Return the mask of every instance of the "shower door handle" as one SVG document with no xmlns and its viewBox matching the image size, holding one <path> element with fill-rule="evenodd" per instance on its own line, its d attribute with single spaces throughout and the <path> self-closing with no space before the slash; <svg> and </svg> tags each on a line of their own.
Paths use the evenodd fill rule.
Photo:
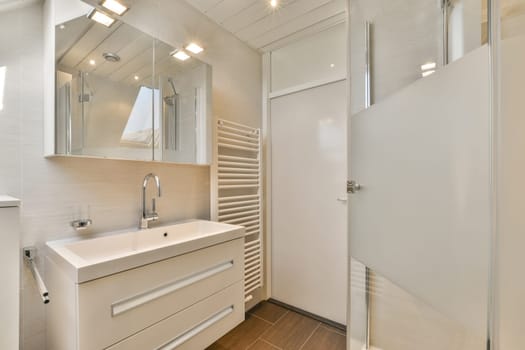
<svg viewBox="0 0 525 350">
<path fill-rule="evenodd" d="M 349 181 L 347 181 L 347 193 L 349 193 L 353 194 L 361 190 L 361 185 L 355 181 L 353 180 Z"/>
</svg>

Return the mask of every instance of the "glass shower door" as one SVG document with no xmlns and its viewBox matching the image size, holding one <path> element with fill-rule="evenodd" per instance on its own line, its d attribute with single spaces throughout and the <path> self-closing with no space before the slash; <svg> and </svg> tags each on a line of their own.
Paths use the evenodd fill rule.
<svg viewBox="0 0 525 350">
<path fill-rule="evenodd" d="M 352 89 L 349 147 L 350 179 L 361 186 L 353 186 L 349 206 L 351 270 L 350 349 L 417 350 L 472 350 L 486 348 L 489 280 L 491 216 L 490 91 L 489 51 L 484 36 L 483 5 L 481 1 L 445 1 L 440 4 L 433 0 L 381 1 L 351 0 L 351 53 Z"/>
</svg>

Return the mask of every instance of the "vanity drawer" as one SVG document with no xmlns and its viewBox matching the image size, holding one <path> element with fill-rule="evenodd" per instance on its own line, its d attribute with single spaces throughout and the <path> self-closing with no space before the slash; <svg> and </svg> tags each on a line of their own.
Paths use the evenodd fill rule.
<svg viewBox="0 0 525 350">
<path fill-rule="evenodd" d="M 243 275 L 243 239 L 232 241 L 106 277 L 78 285 L 78 310 L 79 320 L 78 337 L 80 350 L 102 349 L 146 328 L 172 315 L 241 280 Z M 242 295 L 237 298 L 242 301 Z M 92 330 L 98 330 L 95 335 Z"/>
<path fill-rule="evenodd" d="M 243 282 L 239 282 L 222 291 L 134 335 L 106 349 L 109 350 L 147 350 L 151 349 L 166 350 L 197 350 L 204 349 L 244 320 Z"/>
</svg>

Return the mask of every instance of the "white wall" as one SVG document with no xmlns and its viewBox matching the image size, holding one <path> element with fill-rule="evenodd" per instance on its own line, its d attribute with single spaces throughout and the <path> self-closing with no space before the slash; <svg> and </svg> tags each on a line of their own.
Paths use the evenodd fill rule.
<svg viewBox="0 0 525 350">
<path fill-rule="evenodd" d="M 525 117 L 525 108 L 524 91 L 525 71 L 523 64 L 525 57 L 525 35 L 520 35 L 504 40 L 501 47 L 502 58 L 501 65 L 501 107 L 500 138 L 498 154 L 499 160 L 498 169 L 498 212 L 497 249 L 498 263 L 496 271 L 497 284 L 498 332 L 496 336 L 498 343 L 499 349 L 523 349 L 525 342 L 525 335 L 523 328 L 525 321 L 525 279 L 523 275 L 523 268 L 525 261 L 523 250 L 525 246 L 525 218 L 523 214 L 525 210 L 525 197 L 523 193 L 523 180 L 525 176 Z"/>
<path fill-rule="evenodd" d="M 8 62 L 8 69 L 14 77 L 7 87 L 6 96 L 12 96 L 6 109 L 10 115 L 0 114 L 0 136 L 1 150 L 0 185 L 3 191 L 22 198 L 21 219 L 22 245 L 36 244 L 40 249 L 47 240 L 78 235 L 69 225 L 82 205 L 90 205 L 91 217 L 94 223 L 91 233 L 136 227 L 140 213 L 140 186 L 145 173 L 154 172 L 160 176 L 164 194 L 158 205 L 161 223 L 188 218 L 209 218 L 209 167 L 169 165 L 142 162 L 78 159 L 44 159 L 43 154 L 43 118 L 44 78 L 42 65 L 43 55 L 42 12 L 41 3 L 12 12 L 0 13 L 1 62 Z M 204 32 L 203 38 L 213 40 L 213 48 L 206 58 L 214 68 L 214 92 L 215 110 L 224 117 L 254 125 L 260 125 L 261 86 L 260 75 L 260 56 L 235 38 L 183 3 L 176 3 L 187 12 L 171 12 L 168 20 L 160 18 L 158 22 L 177 22 L 185 21 L 197 24 L 194 33 Z M 41 349 L 45 341 L 44 306 L 39 299 L 29 272 L 24 269 L 22 285 L 22 350 Z M 179 28 L 170 28 L 170 33 Z"/>
</svg>

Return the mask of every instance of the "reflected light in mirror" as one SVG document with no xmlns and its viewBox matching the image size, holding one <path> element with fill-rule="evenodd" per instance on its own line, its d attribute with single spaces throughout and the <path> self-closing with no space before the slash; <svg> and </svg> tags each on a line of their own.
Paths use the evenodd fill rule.
<svg viewBox="0 0 525 350">
<path fill-rule="evenodd" d="M 88 14 L 88 18 L 89 18 L 107 27 L 110 27 L 115 21 L 116 20 L 103 13 L 95 9 Z"/>
<path fill-rule="evenodd" d="M 134 80 L 138 81 L 139 80 L 139 76 L 135 75 L 134 78 Z"/>
<path fill-rule="evenodd" d="M 105 0 L 102 2 L 102 6 L 116 14 L 120 16 L 124 14 L 128 9 L 129 8 L 125 6 L 119 2 L 115 0 Z"/>
<path fill-rule="evenodd" d="M 182 61 L 184 61 L 190 58 L 190 57 L 185 51 L 181 50 L 178 50 L 173 53 L 172 52 L 172 56 Z"/>
<path fill-rule="evenodd" d="M 92 59 L 90 61 L 89 59 L 89 64 L 93 66 L 94 65 L 96 64 L 96 61 Z"/>
<path fill-rule="evenodd" d="M 197 54 L 201 53 L 204 49 L 200 46 L 197 44 L 193 42 L 186 46 L 186 50 L 187 50 L 195 54 Z"/>
<path fill-rule="evenodd" d="M 6 66 L 2 66 L 1 68 L 0 66 L 0 111 L 2 111 L 4 107 L 4 93 L 5 89 L 6 71 Z"/>
<path fill-rule="evenodd" d="M 278 1 L 276 0 L 270 0 L 270 3 L 271 7 L 276 8 L 278 4 Z"/>
</svg>

